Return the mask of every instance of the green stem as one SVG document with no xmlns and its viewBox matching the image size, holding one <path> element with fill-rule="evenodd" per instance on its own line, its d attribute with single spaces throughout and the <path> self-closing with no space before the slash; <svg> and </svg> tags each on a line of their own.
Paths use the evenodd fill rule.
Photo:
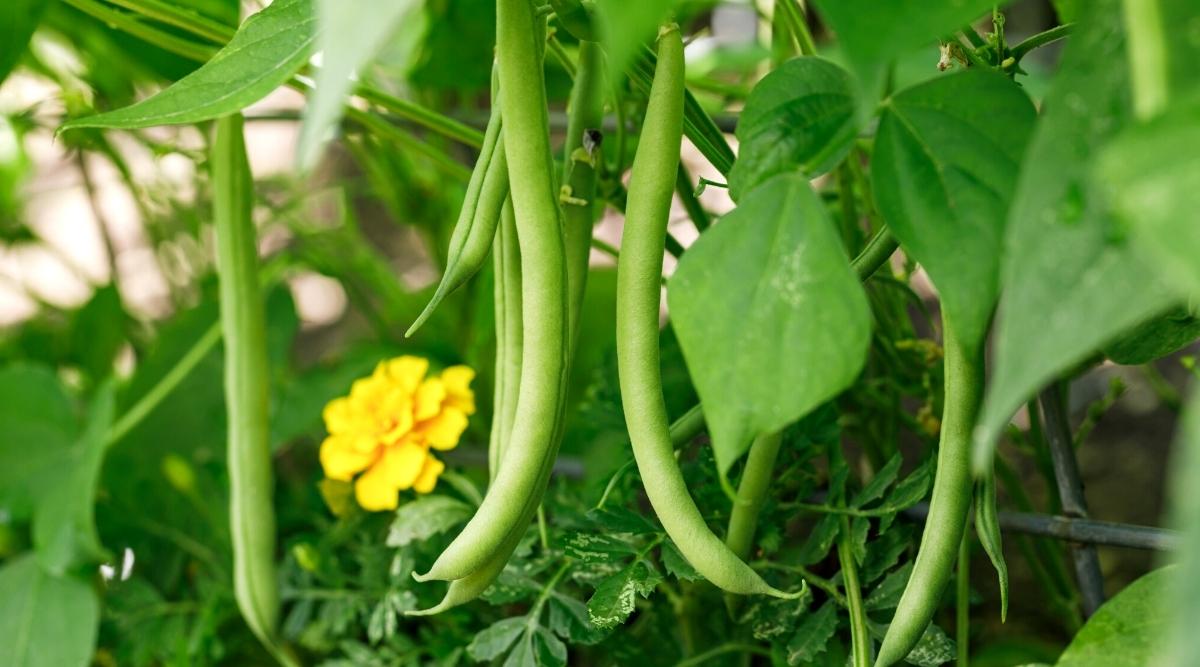
<svg viewBox="0 0 1200 667">
<path fill-rule="evenodd" d="M 166 374 L 112 425 L 106 437 L 106 446 L 110 446 L 118 442 L 140 423 L 147 416 L 185 379 L 216 345 L 221 338 L 221 329 L 219 321 L 210 326 L 205 332 Z"/>
<path fill-rule="evenodd" d="M 691 667 L 705 663 L 717 657 L 731 653 L 748 653 L 768 657 L 772 655 L 769 650 L 757 645 L 743 643 L 729 642 L 710 649 L 694 656 L 689 657 L 677 663 L 675 667 Z"/>
<path fill-rule="evenodd" d="M 839 543 L 837 547 L 851 630 L 852 667 L 872 667 L 872 644 L 868 630 L 865 610 L 862 597 L 857 566 L 850 541 L 852 539 L 849 517 L 842 516 Z"/>
<path fill-rule="evenodd" d="M 969 667 L 969 652 L 970 584 L 969 577 L 970 555 L 970 531 L 965 531 L 959 551 L 956 593 L 956 627 L 957 667 Z"/>
<path fill-rule="evenodd" d="M 410 135 L 402 129 L 373 114 L 365 112 L 353 107 L 346 107 L 346 117 L 378 136 L 393 142 L 401 147 L 422 153 L 439 169 L 445 174 L 466 183 L 471 178 L 471 170 L 433 146 Z"/>
<path fill-rule="evenodd" d="M 782 439 L 780 432 L 756 438 L 750 447 L 745 468 L 742 474 L 737 493 L 737 497 L 732 509 L 725 542 L 734 553 L 744 560 L 748 557 L 751 551 L 761 509 L 769 493 L 772 475 Z"/>
<path fill-rule="evenodd" d="M 223 44 L 229 41 L 235 32 L 234 28 L 183 7 L 179 7 L 157 0 L 106 0 L 110 3 L 133 11 L 141 15 L 187 31 L 218 44 Z"/>
<path fill-rule="evenodd" d="M 681 162 L 677 171 L 676 192 L 689 216 L 698 231 L 702 232 L 710 226 L 711 222 L 710 218 L 695 194 L 695 188 L 692 184 L 691 177 L 686 168 Z"/>
<path fill-rule="evenodd" d="M 779 0 L 775 6 L 783 12 L 788 29 L 796 41 L 797 49 L 802 56 L 816 56 L 816 49 L 815 42 L 808 27 L 804 9 L 796 4 L 796 0 Z"/>
<path fill-rule="evenodd" d="M 1128 43 L 1126 48 L 1133 98 L 1133 104 L 1136 116 L 1143 120 L 1156 114 L 1166 106 L 1169 98 L 1169 69 L 1170 59 L 1164 31 L 1163 19 L 1158 0 L 1123 0 L 1123 15 Z"/>
<path fill-rule="evenodd" d="M 861 281 L 865 282 L 872 276 L 886 263 L 899 247 L 898 241 L 886 226 L 880 228 L 878 232 L 869 240 L 861 252 L 852 260 L 851 265 Z"/>
<path fill-rule="evenodd" d="M 458 141 L 474 148 L 482 147 L 484 134 L 478 130 L 463 123 L 408 100 L 396 97 L 367 86 L 363 86 L 355 91 L 358 96 L 400 117 L 410 121 L 447 138 Z"/>
<path fill-rule="evenodd" d="M 1074 24 L 1067 24 L 1058 26 L 1036 34 L 1020 42 L 1011 49 L 1010 55 L 1019 63 L 1023 57 L 1033 50 L 1060 40 L 1068 36 L 1074 30 Z"/>
<path fill-rule="evenodd" d="M 216 51 L 216 49 L 170 34 L 138 21 L 128 13 L 115 10 L 94 0 L 64 0 L 65 3 L 113 28 L 121 30 L 153 45 L 186 58 L 199 62 L 207 61 Z"/>
<path fill-rule="evenodd" d="M 797 564 L 785 564 L 766 561 L 757 561 L 751 564 L 757 569 L 772 569 L 797 574 L 808 584 L 825 592 L 839 606 L 844 608 L 848 606 L 846 598 L 841 592 L 833 581 L 816 574 L 807 568 Z"/>
</svg>

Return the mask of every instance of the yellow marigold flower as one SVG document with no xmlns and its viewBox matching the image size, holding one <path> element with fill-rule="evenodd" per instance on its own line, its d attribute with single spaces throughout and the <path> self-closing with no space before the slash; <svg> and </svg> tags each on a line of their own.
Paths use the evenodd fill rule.
<svg viewBox="0 0 1200 667">
<path fill-rule="evenodd" d="M 430 448 L 443 451 L 455 447 L 475 410 L 474 395 L 470 387 L 475 372 L 467 366 L 453 366 L 442 371 L 440 375 L 427 377 L 429 361 L 415 356 L 404 356 L 379 363 L 372 375 L 355 381 L 348 395 L 331 400 L 322 413 L 329 436 L 321 444 L 319 456 L 326 477 L 331 480 L 353 482 L 355 498 L 360 506 L 370 511 L 396 509 L 400 491 L 411 489 L 419 493 L 431 492 L 446 465 L 431 454 Z"/>
</svg>

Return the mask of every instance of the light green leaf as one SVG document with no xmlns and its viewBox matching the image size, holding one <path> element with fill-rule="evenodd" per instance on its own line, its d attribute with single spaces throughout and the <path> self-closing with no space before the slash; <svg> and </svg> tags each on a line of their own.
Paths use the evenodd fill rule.
<svg viewBox="0 0 1200 667">
<path fill-rule="evenodd" d="M 1181 583 L 1180 572 L 1176 567 L 1166 567 L 1151 572 L 1138 579 L 1100 607 L 1077 634 L 1056 663 L 1057 667 L 1091 667 L 1097 665 L 1108 667 L 1141 667 L 1154 664 L 1168 664 L 1155 661 L 1161 653 L 1161 641 L 1164 630 L 1172 620 L 1167 606 L 1163 604 L 1170 587 Z M 1194 633 L 1196 628 L 1192 626 L 1190 632 Z"/>
<path fill-rule="evenodd" d="M 1096 163 L 1096 180 L 1112 200 L 1115 211 L 1128 226 L 1134 243 L 1149 263 L 1158 267 L 1164 279 L 1188 290 L 1190 294 L 1200 297 L 1200 224 L 1195 224 L 1196 193 L 1200 191 L 1200 164 L 1195 157 L 1200 154 L 1200 99 L 1174 108 L 1162 116 L 1129 128 L 1107 146 Z"/>
<path fill-rule="evenodd" d="M 78 432 L 77 418 L 70 396 L 51 368 L 19 363 L 0 369 L 0 431 L 5 435 L 0 440 L 0 508 L 15 520 L 27 519 L 51 482 L 56 478 L 68 458 Z"/>
<path fill-rule="evenodd" d="M 806 616 L 787 645 L 787 665 L 795 665 L 806 664 L 813 661 L 820 654 L 825 651 L 829 641 L 833 636 L 837 628 L 837 609 L 832 601 L 827 601 L 816 611 Z"/>
<path fill-rule="evenodd" d="M 514 644 L 519 636 L 527 630 L 529 624 L 526 617 L 522 616 L 503 619 L 477 633 L 467 648 L 467 653 L 477 661 L 487 661 L 503 654 Z"/>
<path fill-rule="evenodd" d="M 998 293 L 1000 265 L 1006 215 L 1015 189 L 1020 161 L 1036 120 L 1035 108 L 1020 87 L 1001 74 L 975 70 L 939 77 L 900 92 L 885 102 L 877 134 L 871 172 L 873 189 L 880 210 L 907 253 L 924 267 L 938 290 L 945 317 L 953 322 L 959 341 L 972 350 L 983 342 Z"/>
<path fill-rule="evenodd" d="M 978 419 L 974 456 L 975 471 L 982 473 L 988 467 L 998 434 L 1021 404 L 1049 380 L 1091 354 L 1120 333 L 1168 309 L 1177 299 L 1173 290 L 1156 278 L 1156 269 L 1142 260 L 1120 233 L 1105 199 L 1088 187 L 1090 171 L 1102 145 L 1129 121 L 1128 77 L 1124 68 L 1113 64 L 1125 62 L 1119 1 L 1101 0 L 1082 20 L 1067 46 L 1059 72 L 1045 101 L 1043 115 L 1029 150 L 1010 214 L 1002 272 L 1002 294 L 995 332 L 994 372 Z"/>
<path fill-rule="evenodd" d="M 569 535 L 565 538 L 564 550 L 567 555 L 577 560 L 587 563 L 607 563 L 617 559 L 637 553 L 637 549 L 627 538 L 617 534 L 582 532 L 577 532 Z"/>
<path fill-rule="evenodd" d="M 542 627 L 538 627 L 534 637 L 535 653 L 538 665 L 545 667 L 561 667 L 567 663 L 567 646 L 548 630 Z"/>
<path fill-rule="evenodd" d="M 751 92 L 739 117 L 736 132 L 739 143 L 739 155 L 729 176 L 730 195 L 737 202 L 744 193 L 776 174 L 797 171 L 812 178 L 830 169 L 845 156 L 852 146 L 857 130 L 855 93 L 851 77 L 843 69 L 828 61 L 817 57 L 802 57 L 787 61 L 760 81 Z"/>
<path fill-rule="evenodd" d="M 402 20 L 412 15 L 422 5 L 416 0 L 315 0 L 318 30 L 317 48 L 321 55 L 321 66 L 315 77 L 315 86 L 306 104 L 297 154 L 298 163 L 305 168 L 312 166 L 324 142 L 328 139 L 343 113 L 345 99 L 354 85 L 356 73 L 373 59 Z"/>
<path fill-rule="evenodd" d="M 386 542 L 388 546 L 397 547 L 405 546 L 413 542 L 427 539 L 466 521 L 472 515 L 472 508 L 466 503 L 445 495 L 427 495 L 406 503 L 400 506 L 390 527 Z"/>
<path fill-rule="evenodd" d="M 860 89 L 867 93 L 863 99 L 867 105 L 877 99 L 885 64 L 904 53 L 935 42 L 946 35 L 953 33 L 990 10 L 995 3 L 990 0 L 893 0 L 886 2 L 871 0 L 815 0 L 820 15 L 832 29 L 860 81 Z"/>
<path fill-rule="evenodd" d="M 51 3 L 44 0 L 7 0 L 0 4 L 0 84 L 4 81 L 18 62 L 35 30 L 44 11 Z"/>
<path fill-rule="evenodd" d="M 954 660 L 956 653 L 956 644 L 940 627 L 931 623 L 926 628 L 919 641 L 905 658 L 905 662 L 920 667 L 938 667 Z"/>
<path fill-rule="evenodd" d="M 526 632 L 521 635 L 514 648 L 503 664 L 504 667 L 539 667 L 534 646 L 534 637 L 532 632 Z"/>
<path fill-rule="evenodd" d="M 655 571 L 644 561 L 638 560 L 625 569 L 601 582 L 587 604 L 590 619 L 593 625 L 603 629 L 613 627 L 624 622 L 633 611 L 638 596 L 647 597 L 662 580 L 662 575 Z"/>
<path fill-rule="evenodd" d="M 41 570 L 34 555 L 25 555 L 5 563 L 0 569 L 0 651 L 0 664 L 10 667 L 85 667 L 90 664 L 96 641 L 100 608 L 90 581 L 72 576 L 53 576 Z"/>
<path fill-rule="evenodd" d="M 84 431 L 63 462 L 57 478 L 47 489 L 34 512 L 32 529 L 34 546 L 40 566 L 52 575 L 63 575 L 69 568 L 98 560 L 104 553 L 95 526 L 94 507 L 97 485 L 106 448 L 108 433 L 114 418 L 115 406 L 113 383 L 101 385 L 91 403 Z"/>
<path fill-rule="evenodd" d="M 316 19 L 312 11 L 311 0 L 277 0 L 246 20 L 229 43 L 201 67 L 152 97 L 121 109 L 69 121 L 59 131 L 87 127 L 130 129 L 164 125 L 195 123 L 234 113 L 261 99 L 288 80 L 308 59 L 314 43 Z"/>
<path fill-rule="evenodd" d="M 870 335 L 870 313 L 863 290 L 852 270 L 824 207 L 803 175 L 778 175 L 747 194 L 740 206 L 700 237 L 682 258 L 668 286 L 670 313 L 689 369 L 703 403 L 719 472 L 723 476 L 756 436 L 778 431 L 849 387 L 863 367 Z"/>
</svg>

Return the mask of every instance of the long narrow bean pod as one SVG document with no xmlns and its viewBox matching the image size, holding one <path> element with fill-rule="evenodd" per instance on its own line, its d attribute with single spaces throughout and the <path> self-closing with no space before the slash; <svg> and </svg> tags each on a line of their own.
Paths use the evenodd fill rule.
<svg viewBox="0 0 1200 667">
<path fill-rule="evenodd" d="M 230 481 L 230 522 L 234 560 L 234 586 L 236 602 L 247 624 L 268 649 L 287 664 L 275 638 L 280 605 L 275 567 L 275 527 L 272 464 L 269 442 L 268 402 L 269 396 L 264 306 L 259 282 L 256 235 L 252 219 L 253 181 L 246 156 L 241 115 L 234 114 L 217 120 L 211 155 L 217 268 L 219 276 L 220 313 L 225 352 L 225 392 L 228 423 L 227 456 Z"/>
<path fill-rule="evenodd" d="M 955 568 L 972 498 L 971 439 L 984 386 L 982 345 L 968 350 L 957 337 L 952 323 L 943 316 L 945 395 L 936 474 L 928 517 L 913 570 L 882 644 L 876 665 L 883 667 L 901 662 L 919 641 L 937 609 L 948 581 Z"/>
<path fill-rule="evenodd" d="M 577 74 L 569 103 L 567 135 L 564 144 L 564 170 L 559 200 L 563 215 L 568 295 L 569 348 L 573 351 L 578 334 L 579 317 L 585 292 L 593 227 L 595 220 L 595 201 L 598 161 L 604 159 L 599 144 L 602 119 L 602 85 L 603 75 L 600 47 L 595 42 L 580 41 Z"/>
<path fill-rule="evenodd" d="M 511 434 L 518 396 L 521 371 L 522 340 L 520 255 L 517 240 L 515 222 L 511 201 L 506 201 L 502 211 L 501 220 L 493 248 L 495 281 L 494 292 L 495 327 L 497 336 L 493 420 L 489 444 L 489 479 L 494 480 Z"/>
<path fill-rule="evenodd" d="M 617 279 L 617 357 L 622 402 L 635 457 L 650 503 L 669 535 L 695 570 L 719 587 L 731 593 L 789 596 L 767 584 L 709 529 L 692 498 L 674 456 L 662 387 L 659 354 L 659 325 L 660 285 L 667 222 L 675 182 L 682 136 L 684 66 L 682 41 L 677 25 L 663 26 L 658 39 L 658 57 L 643 130 L 633 165 Z"/>
<path fill-rule="evenodd" d="M 466 196 L 451 237 L 445 271 L 430 301 L 405 334 L 409 337 L 422 326 L 444 299 L 473 277 L 487 260 L 496 232 L 501 210 L 508 195 L 508 172 L 499 107 L 494 105 L 486 131 L 484 143 L 468 184 Z M 492 96 L 495 105 L 497 95 Z"/>
<path fill-rule="evenodd" d="M 550 151 L 544 75 L 534 9 L 527 0 L 498 0 L 497 43 L 502 118 L 507 139 L 505 145 L 510 174 L 511 193 L 521 254 L 523 343 L 520 388 L 510 445 L 505 448 L 498 473 L 476 514 L 425 574 L 415 575 L 418 581 L 463 579 L 483 566 L 515 532 L 523 531 L 527 505 L 540 503 L 554 456 L 566 380 L 568 331 L 565 251 Z"/>
</svg>

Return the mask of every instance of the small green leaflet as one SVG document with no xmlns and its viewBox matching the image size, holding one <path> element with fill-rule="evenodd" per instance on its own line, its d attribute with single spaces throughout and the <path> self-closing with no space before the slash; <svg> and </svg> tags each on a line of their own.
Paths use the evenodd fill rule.
<svg viewBox="0 0 1200 667">
<path fill-rule="evenodd" d="M 878 95 L 885 65 L 901 54 L 935 42 L 941 38 L 956 31 L 991 10 L 996 2 L 981 0 L 890 0 L 884 3 L 873 0 L 815 0 L 822 18 L 832 29 L 859 79 L 860 89 L 864 92 L 862 112 L 869 111 Z"/>
<path fill-rule="evenodd" d="M 869 611 L 894 609 L 898 604 L 912 571 L 913 563 L 910 561 L 896 570 L 888 574 L 881 582 L 864 600 L 864 608 Z"/>
<path fill-rule="evenodd" d="M 777 431 L 800 418 L 853 383 L 865 360 L 870 333 L 870 313 L 861 285 L 853 273 L 824 207 L 803 175 L 778 175 L 747 194 L 740 206 L 699 238 L 683 257 L 667 287 L 671 316 L 688 366 L 705 409 L 718 468 L 722 478 L 756 436 Z"/>
<path fill-rule="evenodd" d="M 395 518 L 390 527 L 386 542 L 388 546 L 401 547 L 416 541 L 424 540 L 464 522 L 471 516 L 472 508 L 465 503 L 445 495 L 427 495 L 403 504 L 397 509 Z"/>
<path fill-rule="evenodd" d="M 936 78 L 900 92 L 884 102 L 872 164 L 872 187 L 881 212 L 907 253 L 924 267 L 938 290 L 946 318 L 953 322 L 959 339 L 969 349 L 976 349 L 984 339 L 999 290 L 999 275 L 1006 216 L 1015 189 L 1019 163 L 1034 126 L 1036 110 L 1021 88 L 1005 76 L 992 72 L 972 70 Z"/>
<path fill-rule="evenodd" d="M 321 55 L 321 66 L 315 77 L 315 86 L 304 109 L 304 117 L 297 154 L 298 163 L 304 168 L 311 167 L 324 143 L 343 113 L 345 99 L 355 81 L 355 74 L 373 58 L 403 19 L 412 15 L 422 5 L 416 0 L 316 0 L 318 25 L 317 45 Z"/>
<path fill-rule="evenodd" d="M 648 597 L 662 580 L 662 576 L 648 562 L 639 559 L 618 573 L 601 582 L 587 604 L 590 619 L 593 625 L 603 630 L 623 623 L 634 610 L 637 597 Z"/>
<path fill-rule="evenodd" d="M 0 569 L 0 635 L 5 639 L 0 644 L 0 664 L 10 667 L 58 667 L 89 665 L 95 646 L 99 616 L 99 603 L 90 581 L 72 576 L 54 576 L 42 571 L 34 555 L 24 555 L 8 561 Z"/>
<path fill-rule="evenodd" d="M 905 658 L 905 662 L 920 667 L 938 667 L 954 660 L 956 653 L 956 644 L 940 627 L 931 623 L 926 629 L 918 642 Z"/>
<path fill-rule="evenodd" d="M 528 625 L 526 617 L 504 618 L 478 633 L 467 647 L 467 653 L 477 661 L 488 661 L 505 653 L 525 631 Z"/>
<path fill-rule="evenodd" d="M 1115 363 L 1126 365 L 1141 365 L 1171 354 L 1181 349 L 1200 337 L 1200 302 L 1197 302 L 1197 308 L 1194 313 L 1187 307 L 1178 307 L 1160 316 L 1141 324 L 1127 332 L 1104 348 L 1104 354 Z"/>
<path fill-rule="evenodd" d="M 277 0 L 243 22 L 230 42 L 201 67 L 152 97 L 121 109 L 69 121 L 62 126 L 59 131 L 85 127 L 132 129 L 163 125 L 196 123 L 237 112 L 261 99 L 287 81 L 309 59 L 315 39 L 316 19 L 312 11 L 311 0 Z"/>
<path fill-rule="evenodd" d="M 1103 145 L 1130 121 L 1127 70 L 1112 64 L 1126 62 L 1117 0 L 1101 0 L 1083 18 L 1067 46 L 1024 165 L 1010 213 L 1002 270 L 1002 294 L 995 332 L 994 369 L 976 427 L 973 460 L 977 475 L 987 471 L 999 432 L 1025 400 L 1053 377 L 1090 355 L 1120 333 L 1170 308 L 1177 298 L 1173 289 L 1156 278 L 1156 268 L 1143 261 L 1124 237 L 1104 198 L 1089 188 L 1090 171 Z"/>
<path fill-rule="evenodd" d="M 1155 664 L 1187 664 L 1188 660 L 1177 663 L 1160 663 L 1155 660 L 1160 655 L 1163 631 L 1172 621 L 1169 611 L 1163 602 L 1171 587 L 1181 582 L 1178 567 L 1166 567 L 1151 572 L 1138 579 L 1100 607 L 1077 634 L 1056 663 L 1056 667 L 1090 667 L 1098 664 L 1107 667 L 1138 667 Z M 1193 625 L 1188 631 L 1194 633 L 1196 629 Z"/>
<path fill-rule="evenodd" d="M 802 57 L 789 60 L 763 78 L 752 90 L 739 117 L 736 132 L 739 142 L 739 155 L 729 176 L 730 196 L 738 202 L 745 192 L 776 174 L 797 171 L 812 178 L 826 172 L 844 157 L 851 148 L 858 129 L 853 79 L 841 67 L 818 57 Z"/>
<path fill-rule="evenodd" d="M 836 631 L 838 621 L 837 608 L 832 601 L 827 601 L 816 611 L 806 615 L 787 645 L 786 651 L 787 663 L 792 666 L 810 663 L 820 654 L 826 650 L 826 646 Z"/>
</svg>

